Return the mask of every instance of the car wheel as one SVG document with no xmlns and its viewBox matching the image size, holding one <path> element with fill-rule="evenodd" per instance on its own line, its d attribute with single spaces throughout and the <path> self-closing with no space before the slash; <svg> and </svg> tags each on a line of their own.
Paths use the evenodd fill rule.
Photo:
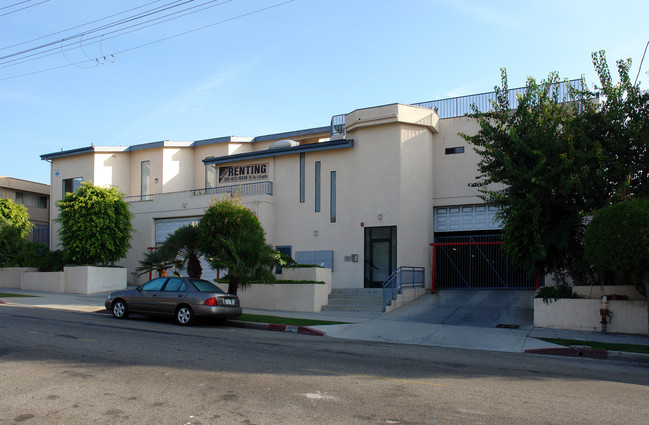
<svg viewBox="0 0 649 425">
<path fill-rule="evenodd" d="M 176 322 L 180 325 L 189 325 L 193 321 L 194 315 L 192 309 L 186 305 L 182 305 L 177 308 L 175 318 Z"/>
<path fill-rule="evenodd" d="M 121 299 L 118 299 L 113 302 L 112 307 L 112 313 L 115 318 L 122 319 L 128 317 L 129 313 L 128 306 L 127 308 L 126 302 Z"/>
</svg>

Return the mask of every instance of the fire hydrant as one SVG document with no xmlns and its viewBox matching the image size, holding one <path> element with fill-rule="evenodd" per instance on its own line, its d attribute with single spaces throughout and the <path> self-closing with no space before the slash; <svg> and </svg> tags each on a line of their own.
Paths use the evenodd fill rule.
<svg viewBox="0 0 649 425">
<path fill-rule="evenodd" d="M 607 323 L 610 323 L 610 319 L 612 315 L 612 312 L 608 310 L 607 305 L 608 300 L 606 295 L 605 294 L 602 298 L 601 307 L 600 311 L 602 328 L 602 333 L 606 333 L 607 331 Z"/>
</svg>

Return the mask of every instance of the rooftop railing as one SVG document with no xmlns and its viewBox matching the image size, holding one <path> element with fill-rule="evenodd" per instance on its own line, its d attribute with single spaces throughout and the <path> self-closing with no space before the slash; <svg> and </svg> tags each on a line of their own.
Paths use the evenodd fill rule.
<svg viewBox="0 0 649 425">
<path fill-rule="evenodd" d="M 496 91 L 483 93 L 410 104 L 413 106 L 421 107 L 435 110 L 441 119 L 460 117 L 473 112 L 472 105 L 475 105 L 479 112 L 489 112 L 492 108 L 492 101 L 496 101 Z M 565 82 L 560 82 L 556 87 L 559 100 L 566 102 L 571 100 L 569 85 L 577 89 L 582 89 L 582 82 L 579 78 Z M 345 114 L 333 116 L 331 120 L 331 134 L 338 134 L 344 132 L 345 120 Z M 510 107 L 515 110 L 518 106 L 518 95 L 524 94 L 527 88 L 525 87 L 509 89 L 508 96 Z"/>
</svg>

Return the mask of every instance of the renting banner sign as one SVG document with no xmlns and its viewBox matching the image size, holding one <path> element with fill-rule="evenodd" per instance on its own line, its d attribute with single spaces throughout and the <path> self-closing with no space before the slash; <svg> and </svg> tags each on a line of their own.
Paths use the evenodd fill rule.
<svg viewBox="0 0 649 425">
<path fill-rule="evenodd" d="M 218 173 L 218 183 L 230 183 L 245 182 L 268 179 L 269 177 L 268 173 L 269 163 L 258 163 L 256 164 L 248 164 L 232 166 L 220 166 Z"/>
</svg>

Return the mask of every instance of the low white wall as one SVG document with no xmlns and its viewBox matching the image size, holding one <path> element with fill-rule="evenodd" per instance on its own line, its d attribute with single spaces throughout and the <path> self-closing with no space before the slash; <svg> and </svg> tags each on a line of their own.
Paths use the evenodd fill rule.
<svg viewBox="0 0 649 425">
<path fill-rule="evenodd" d="M 65 266 L 64 272 L 39 272 L 37 268 L 0 268 L 0 287 L 46 292 L 88 294 L 105 292 L 127 288 L 127 275 L 126 268 L 116 267 L 72 266 Z"/>
<path fill-rule="evenodd" d="M 601 300 L 597 299 L 558 299 L 546 304 L 539 298 L 534 298 L 534 326 L 557 329 L 563 329 L 600 332 L 602 329 L 600 312 Z M 607 325 L 607 332 L 649 335 L 648 322 L 647 301 L 633 300 L 618 301 L 613 300 L 608 302 L 608 308 L 612 313 L 612 317 Z"/>
<path fill-rule="evenodd" d="M 322 306 L 328 304 L 328 296 L 331 292 L 331 269 L 325 268 L 302 268 L 288 269 L 284 268 L 281 275 L 277 275 L 277 279 L 301 281 L 321 281 L 325 284 L 313 283 L 300 283 L 294 284 L 288 283 L 258 284 L 254 283 L 244 289 L 239 287 L 238 296 L 243 309 L 250 308 L 283 311 L 318 312 L 322 310 Z M 223 290 L 227 292 L 228 284 L 216 284 Z"/>
<path fill-rule="evenodd" d="M 64 270 L 65 274 L 65 292 L 69 293 L 88 294 L 105 292 L 127 288 L 127 269 L 122 267 L 105 267 L 83 266 L 65 266 Z"/>
<path fill-rule="evenodd" d="M 64 272 L 41 272 L 36 271 L 32 272 L 27 272 L 22 275 L 20 289 L 34 291 L 57 293 L 66 293 L 66 284 L 65 279 L 66 277 Z"/>
<path fill-rule="evenodd" d="M 20 289 L 21 287 L 22 274 L 29 272 L 36 272 L 39 270 L 36 268 L 23 268 L 12 267 L 8 268 L 0 268 L 0 288 L 11 288 Z"/>
</svg>

